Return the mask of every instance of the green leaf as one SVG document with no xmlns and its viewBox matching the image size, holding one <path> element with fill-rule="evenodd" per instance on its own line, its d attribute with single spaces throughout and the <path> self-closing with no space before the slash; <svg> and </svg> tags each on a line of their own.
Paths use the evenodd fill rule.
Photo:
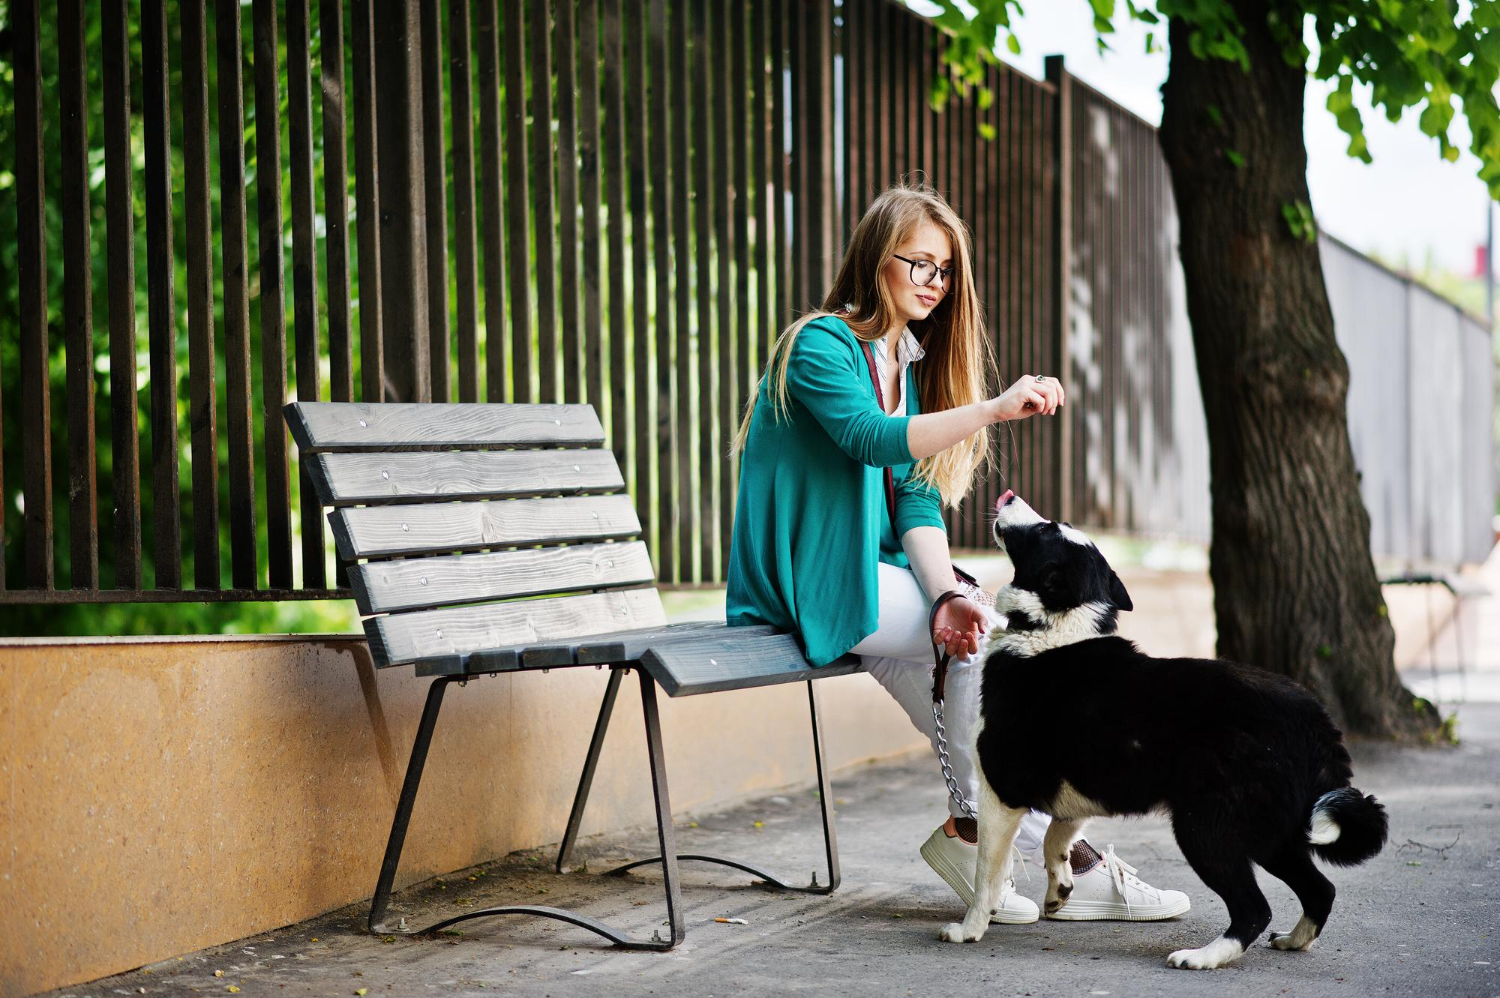
<svg viewBox="0 0 1500 998">
<path fill-rule="evenodd" d="M 1021 55 L 1021 46 L 1017 36 L 1013 33 L 1009 33 L 1006 42 L 1008 50 L 1014 55 Z"/>
<path fill-rule="evenodd" d="M 1236 150 L 1230 149 L 1225 149 L 1224 155 L 1234 167 L 1238 169 L 1244 167 L 1246 161 L 1244 156 Z"/>
</svg>

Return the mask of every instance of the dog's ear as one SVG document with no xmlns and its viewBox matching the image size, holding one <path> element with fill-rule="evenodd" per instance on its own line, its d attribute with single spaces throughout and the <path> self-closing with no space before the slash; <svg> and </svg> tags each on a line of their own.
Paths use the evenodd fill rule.
<svg viewBox="0 0 1500 998">
<path fill-rule="evenodd" d="M 1133 605 L 1129 595 L 1118 576 L 1112 569 L 1110 575 L 1109 588 L 1111 600 L 1118 609 L 1125 611 L 1133 611 Z"/>
</svg>

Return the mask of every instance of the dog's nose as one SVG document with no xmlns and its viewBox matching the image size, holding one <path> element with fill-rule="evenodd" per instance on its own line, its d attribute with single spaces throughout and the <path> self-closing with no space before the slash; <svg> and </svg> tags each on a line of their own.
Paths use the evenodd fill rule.
<svg viewBox="0 0 1500 998">
<path fill-rule="evenodd" d="M 1015 497 L 1012 490 L 1008 489 L 998 497 L 996 504 L 997 511 L 1005 506 L 1009 501 Z"/>
</svg>

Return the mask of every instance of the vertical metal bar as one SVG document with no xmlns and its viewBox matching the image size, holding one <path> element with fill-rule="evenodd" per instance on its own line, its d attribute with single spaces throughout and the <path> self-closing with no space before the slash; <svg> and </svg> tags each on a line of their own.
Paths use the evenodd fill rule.
<svg viewBox="0 0 1500 998">
<path fill-rule="evenodd" d="M 604 380 L 604 352 L 602 338 L 600 195 L 600 148 L 599 35 L 598 0 L 578 0 L 578 81 L 581 100 L 578 149 L 580 169 L 583 228 L 582 246 L 583 250 L 583 374 L 587 389 L 580 389 L 582 398 L 595 408 L 602 421 L 605 415 Z M 581 395 L 575 394 L 568 398 L 576 401 Z"/>
<path fill-rule="evenodd" d="M 135 227 L 134 220 L 133 167 L 130 144 L 130 74 L 126 0 L 104 0 L 102 11 L 102 85 L 104 116 L 110 370 L 112 497 L 115 533 L 115 586 L 126 590 L 142 587 L 142 554 L 136 366 Z M 227 255 L 231 236 L 230 215 L 233 205 L 225 198 L 223 234 Z M 243 258 L 243 192 L 239 204 L 241 262 Z M 229 274 L 225 272 L 226 318 L 229 314 Z M 17 100 L 18 121 L 22 104 Z M 18 161 L 21 147 L 18 133 Z"/>
<path fill-rule="evenodd" d="M 50 401 L 45 210 L 44 157 L 39 56 L 39 14 L 37 0 L 17 0 L 11 8 L 14 55 L 17 234 L 17 276 L 19 289 L 21 402 L 26 586 L 51 590 L 54 584 L 53 567 Z"/>
<path fill-rule="evenodd" d="M 734 310 L 732 256 L 737 237 L 730 202 L 733 195 L 731 168 L 734 136 L 728 91 L 731 86 L 742 91 L 741 79 L 730 76 L 735 61 L 730 57 L 729 2 L 720 2 L 713 7 L 713 49 L 717 54 L 712 76 L 714 116 L 712 161 L 717 303 L 716 332 L 713 341 L 717 364 L 717 374 L 710 409 L 705 414 L 704 429 L 717 420 L 716 432 L 704 434 L 710 445 L 706 476 L 714 478 L 717 520 L 704 522 L 705 551 L 700 578 L 706 582 L 720 580 L 727 559 L 733 508 L 732 466 L 722 455 L 732 434 L 734 394 Z M 742 43 L 743 37 L 736 31 L 735 36 Z"/>
<path fill-rule="evenodd" d="M 503 402 L 513 397 L 508 393 L 505 324 L 505 230 L 502 211 L 499 34 L 496 0 L 479 0 L 476 28 L 478 50 L 476 69 L 480 98 L 480 150 L 483 193 L 483 243 L 486 386 L 486 399 L 491 402 Z"/>
<path fill-rule="evenodd" d="M 387 389 L 394 401 L 427 402 L 431 396 L 427 306 L 426 233 L 428 225 L 421 137 L 423 120 L 421 34 L 416 4 L 395 4 L 375 22 L 374 41 L 379 70 L 374 79 L 380 154 L 380 239 L 384 358 Z"/>
<path fill-rule="evenodd" d="M 618 667 L 611 667 L 607 683 L 576 791 L 575 796 L 555 865 L 556 872 L 562 873 L 576 841 L 620 685 L 625 669 Z"/>
<path fill-rule="evenodd" d="M 385 401 L 383 305 L 380 225 L 379 148 L 376 120 L 374 69 L 373 0 L 354 0 L 351 25 L 352 33 L 355 137 L 359 323 L 361 383 L 361 399 L 366 402 Z"/>
<path fill-rule="evenodd" d="M 282 243 L 277 7 L 275 0 L 254 0 L 253 17 L 257 167 L 256 180 L 259 224 L 263 421 L 267 491 L 267 521 L 270 588 L 287 590 L 293 586 L 291 548 L 290 496 L 287 437 L 282 412 L 286 399 L 286 369 L 284 263 Z"/>
<path fill-rule="evenodd" d="M 479 398 L 478 309 L 478 282 L 473 100 L 470 66 L 472 43 L 469 0 L 449 0 L 449 56 L 451 112 L 453 124 L 452 147 L 453 162 L 454 236 L 457 354 L 457 395 L 460 402 L 477 402 Z"/>
<path fill-rule="evenodd" d="M 807 264 L 811 242 L 807 235 L 806 161 L 808 153 L 805 140 L 807 116 L 806 17 L 803 4 L 797 0 L 788 0 L 785 13 L 790 29 L 787 39 L 787 61 L 790 77 L 787 98 L 789 114 L 789 156 L 788 171 L 789 211 L 788 237 L 789 249 L 789 309 L 783 321 L 788 322 L 806 310 Z"/>
<path fill-rule="evenodd" d="M 248 267 L 241 16 L 239 0 L 216 0 L 217 91 L 220 171 L 220 239 L 222 266 L 229 490 L 229 528 L 232 585 L 236 588 L 255 588 L 258 578 L 249 319 L 249 271 Z M 129 178 L 128 116 L 119 125 L 123 176 Z M 112 352 L 112 386 L 119 366 L 114 327 L 115 296 L 112 274 L 111 332 Z M 125 0 L 109 0 L 105 14 L 117 8 L 123 21 Z M 111 265 L 118 258 L 114 243 L 114 219 L 111 215 Z M 118 469 L 120 431 L 117 425 L 115 462 Z M 130 320 L 133 325 L 133 279 L 129 302 Z M 125 220 L 131 218 L 128 204 L 119 209 Z M 120 77 L 121 84 L 128 94 L 128 76 Z M 134 437 L 134 412 L 129 417 Z M 139 523 L 134 534 L 139 547 Z M 106 45 L 106 52 L 115 47 L 113 42 Z M 124 46 L 123 27 L 119 46 Z M 133 350 L 133 331 L 128 335 Z"/>
<path fill-rule="evenodd" d="M 690 236 L 690 145 L 687 18 L 688 4 L 677 3 L 672 10 L 670 66 L 663 50 L 657 70 L 667 79 L 668 103 L 653 108 L 653 118 L 664 125 L 655 149 L 657 160 L 670 170 L 672 198 L 657 200 L 659 241 L 671 240 L 672 258 L 682 262 L 679 268 L 658 276 L 658 303 L 673 301 L 671 279 L 675 278 L 675 325 L 656 325 L 657 451 L 661 458 L 657 466 L 660 547 L 662 551 L 658 579 L 690 580 L 695 542 L 693 509 L 687 499 L 695 493 L 692 465 L 691 442 L 695 424 L 692 418 L 691 319 L 693 271 Z M 674 556 L 670 575 L 666 569 L 669 553 Z M 667 149 L 672 150 L 667 167 Z"/>
<path fill-rule="evenodd" d="M 734 2 L 729 7 L 732 17 L 728 32 L 732 53 L 729 61 L 732 98 L 731 160 L 734 167 L 733 220 L 736 290 L 734 336 L 734 363 L 729 375 L 719 387 L 723 397 L 723 419 L 718 458 L 721 468 L 720 570 L 714 581 L 721 581 L 727 576 L 738 475 L 738 462 L 728 455 L 745 397 L 749 376 L 753 328 L 751 323 L 750 194 L 750 158 L 747 91 L 749 86 L 747 56 L 747 11 L 742 3 Z"/>
<path fill-rule="evenodd" d="M 690 578 L 700 582 L 712 572 L 714 550 L 713 535 L 716 523 L 714 488 L 715 484 L 712 409 L 714 370 L 712 247 L 713 206 L 717 200 L 710 173 L 713 138 L 709 102 L 713 88 L 708 67 L 716 60 L 710 43 L 707 4 L 691 4 L 692 72 L 693 207 L 695 236 L 693 264 L 696 274 L 696 311 L 697 383 L 691 394 L 698 405 L 693 420 L 698 432 L 698 462 L 695 493 L 697 498 L 695 571 Z"/>
<path fill-rule="evenodd" d="M 639 5 L 627 2 L 624 11 L 625 23 L 627 132 L 629 136 L 629 201 L 632 273 L 631 292 L 631 336 L 634 389 L 632 468 L 636 485 L 635 500 L 643 537 L 650 538 L 659 521 L 652 500 L 663 493 L 663 478 L 651 476 L 654 435 L 650 420 L 652 388 L 650 360 L 653 330 L 660 343 L 663 328 L 670 329 L 670 309 L 658 298 L 655 331 L 651 323 L 648 267 L 650 260 L 647 176 L 651 173 L 647 144 L 647 58 L 644 18 L 648 12 Z M 658 579 L 670 578 L 668 567 L 671 561 L 670 521 L 662 520 L 655 550 Z M 651 116 L 661 125 L 665 120 L 656 110 L 666 98 L 666 86 L 651 87 Z M 665 127 L 648 130 L 653 142 L 652 154 L 659 158 L 668 133 Z M 665 12 L 659 10 L 662 0 L 650 5 L 653 45 L 659 40 L 655 20 Z M 653 186 L 658 193 L 658 205 L 669 187 L 664 178 Z M 655 219 L 658 241 L 668 216 L 658 212 Z M 657 411 L 671 399 L 657 398 Z"/>
<path fill-rule="evenodd" d="M 59 0 L 57 13 L 64 277 L 63 319 L 66 349 L 66 390 L 68 421 L 70 533 L 70 582 L 74 589 L 98 588 L 98 559 L 96 501 L 92 288 L 91 201 L 88 177 L 88 99 L 85 76 L 83 8 L 81 0 Z"/>
<path fill-rule="evenodd" d="M 216 412 L 214 298 L 211 191 L 210 186 L 208 92 L 206 33 L 207 0 L 184 0 L 179 7 L 182 47 L 183 148 L 185 203 L 189 345 L 189 421 L 191 436 L 194 584 L 198 589 L 218 589 L 221 583 L 219 556 L 217 424 Z"/>
<path fill-rule="evenodd" d="M 792 263 L 789 257 L 789 215 L 786 195 L 790 186 L 785 127 L 787 85 L 785 78 L 788 63 L 786 49 L 785 25 L 788 15 L 784 0 L 763 0 L 775 6 L 770 18 L 771 30 L 770 59 L 771 118 L 768 124 L 770 140 L 770 170 L 772 178 L 772 237 L 774 241 L 775 301 L 768 326 L 768 336 L 762 356 L 768 357 L 779 329 L 791 320 L 792 304 Z"/>
<path fill-rule="evenodd" d="M 672 819 L 654 679 L 643 669 L 639 669 L 641 696 L 648 754 L 652 779 L 660 850 L 667 901 L 670 932 L 670 945 L 674 945 L 684 936 L 684 928 L 674 825 Z"/>
<path fill-rule="evenodd" d="M 430 686 L 414 740 L 392 824 L 367 923 L 371 932 L 381 934 L 386 931 L 382 924 L 414 804 L 434 730 L 447 685 L 457 677 L 438 677 Z"/>
<path fill-rule="evenodd" d="M 753 405 L 756 397 L 761 359 L 766 355 L 775 330 L 776 312 L 771 302 L 770 243 L 772 237 L 771 208 L 767 193 L 770 176 L 771 137 L 774 133 L 768 114 L 768 91 L 767 8 L 770 0 L 752 0 L 751 25 L 751 79 L 752 101 L 751 192 L 754 214 L 754 265 L 756 281 L 756 322 L 750 333 L 750 353 L 742 372 L 742 386 L 749 394 L 749 404 Z"/>
<path fill-rule="evenodd" d="M 549 386 L 555 385 L 555 376 L 542 376 L 543 401 L 561 399 L 566 402 L 577 402 L 581 394 L 579 358 L 579 286 L 578 187 L 579 174 L 577 104 L 575 89 L 575 19 L 574 0 L 556 0 L 556 75 L 558 132 L 557 164 L 559 281 L 562 358 L 562 394 L 547 396 Z M 549 352 L 543 349 L 543 361 L 550 356 L 555 367 L 556 348 Z M 549 155 L 548 168 L 550 173 L 552 166 Z"/>
<path fill-rule="evenodd" d="M 538 394 L 534 398 L 543 403 L 556 401 L 557 311 L 556 245 L 552 129 L 551 21 L 549 8 L 554 0 L 529 0 L 526 15 L 532 34 L 528 63 L 531 75 L 531 114 L 533 133 L 531 140 L 534 208 L 534 260 L 536 269 Z"/>
<path fill-rule="evenodd" d="M 531 385 L 531 311 L 529 299 L 530 257 L 526 198 L 528 190 L 525 82 L 524 18 L 521 0 L 504 0 L 504 52 L 506 100 L 505 149 L 507 173 L 509 244 L 509 296 L 511 312 L 511 350 L 513 389 L 509 400 L 522 403 L 534 401 Z"/>
<path fill-rule="evenodd" d="M 608 412 L 610 441 L 617 463 L 624 473 L 630 453 L 628 430 L 626 317 L 629 300 L 625 276 L 626 260 L 625 244 L 627 205 L 625 195 L 625 163 L 621 0 L 603 0 L 602 28 L 604 55 L 603 87 L 605 183 L 608 210 L 609 352 L 610 388 Z M 638 472 L 634 492 L 638 510 L 647 507 L 649 488 Z M 667 569 L 659 546 L 655 552 L 658 577 L 667 576 Z"/>
<path fill-rule="evenodd" d="M 346 123 L 346 96 L 344 62 L 343 0 L 319 0 L 320 32 L 320 83 L 322 106 L 327 301 L 330 372 L 330 397 L 332 401 L 351 401 L 353 397 L 353 373 L 350 324 L 350 278 L 348 222 L 348 177 Z"/>
<path fill-rule="evenodd" d="M 315 214 L 312 139 L 312 108 L 308 0 L 285 0 L 290 154 L 292 201 L 293 266 L 293 331 L 297 399 L 316 402 L 320 397 L 319 359 L 320 347 L 317 295 Z M 314 492 L 306 464 L 299 462 L 299 499 L 302 557 L 302 579 L 304 588 L 325 588 L 326 582 L 323 516 L 320 504 L 312 500 Z"/>
<path fill-rule="evenodd" d="M 141 35 L 145 136 L 145 163 L 151 400 L 151 432 L 153 456 L 153 530 L 156 586 L 165 590 L 181 587 L 180 517 L 177 454 L 174 268 L 167 40 L 165 0 L 141 0 Z"/>
<path fill-rule="evenodd" d="M 657 322 L 650 327 L 655 364 L 655 459 L 653 480 L 656 502 L 655 520 L 659 563 L 658 578 L 687 579 L 691 553 L 690 519 L 683 508 L 688 494 L 688 428 L 683 420 L 689 403 L 687 290 L 688 286 L 686 130 L 686 82 L 683 70 L 686 46 L 683 5 L 675 7 L 673 29 L 669 37 L 665 0 L 655 0 L 650 7 L 653 142 L 650 163 L 657 180 L 653 185 L 653 263 Z M 646 418 L 643 389 L 649 383 L 644 372 L 650 356 L 643 312 L 637 313 L 636 345 L 638 420 Z M 643 446 L 650 446 L 650 428 L 638 426 L 637 435 Z M 673 316 L 673 279 L 677 287 L 676 314 Z M 670 63 L 668 57 L 668 37 L 675 38 Z M 646 117 L 640 118 L 639 127 L 645 131 Z M 675 240 L 678 248 L 674 258 L 671 246 Z M 633 231 L 645 232 L 644 223 Z"/>
<path fill-rule="evenodd" d="M 437 0 L 421 0 L 419 13 L 421 62 L 420 83 L 422 102 L 421 134 L 426 213 L 425 237 L 426 277 L 426 311 L 430 399 L 436 403 L 450 400 L 450 344 L 448 304 L 448 240 L 442 54 L 441 17 Z"/>
</svg>

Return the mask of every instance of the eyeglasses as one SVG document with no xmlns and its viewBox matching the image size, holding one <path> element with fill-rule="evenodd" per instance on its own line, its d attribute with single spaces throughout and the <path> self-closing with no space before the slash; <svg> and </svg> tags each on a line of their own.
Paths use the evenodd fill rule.
<svg viewBox="0 0 1500 998">
<path fill-rule="evenodd" d="M 941 285 L 946 289 L 955 267 L 940 268 L 934 262 L 927 260 L 915 260 L 896 254 L 892 254 L 895 258 L 910 264 L 910 274 L 913 284 L 920 286 L 929 286 L 935 277 L 939 277 Z"/>
</svg>

